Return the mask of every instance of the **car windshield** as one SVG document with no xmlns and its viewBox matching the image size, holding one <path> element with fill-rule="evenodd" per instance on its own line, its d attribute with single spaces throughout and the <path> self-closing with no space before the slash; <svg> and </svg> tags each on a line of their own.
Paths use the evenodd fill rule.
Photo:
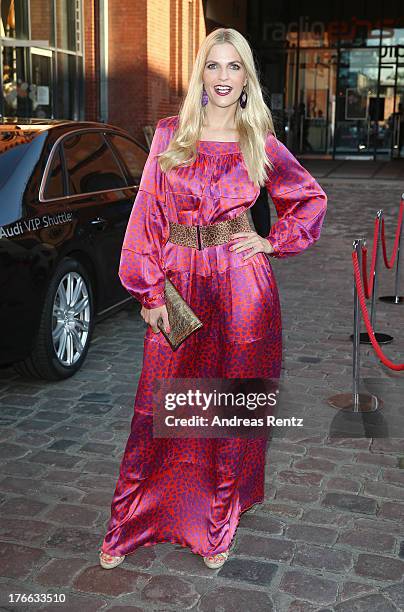
<svg viewBox="0 0 404 612">
<path fill-rule="evenodd" d="M 26 133 L 11 131 L 0 131 L 0 189 L 4 186 L 20 161 L 28 149 L 30 143 L 35 135 L 35 133 Z"/>
</svg>

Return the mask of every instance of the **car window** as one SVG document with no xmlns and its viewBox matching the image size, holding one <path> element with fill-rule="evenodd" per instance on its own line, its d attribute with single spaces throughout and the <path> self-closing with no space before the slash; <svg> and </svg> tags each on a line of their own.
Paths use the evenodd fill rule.
<svg viewBox="0 0 404 612">
<path fill-rule="evenodd" d="M 15 134 L 8 132 L 0 133 L 0 188 L 3 187 L 28 149 L 30 140 L 28 140 L 23 136 L 19 134 Z"/>
<path fill-rule="evenodd" d="M 124 162 L 127 167 L 132 180 L 135 182 L 141 177 L 148 155 L 143 149 L 127 138 L 114 134 L 107 134 L 113 144 L 117 149 Z"/>
<path fill-rule="evenodd" d="M 46 184 L 44 195 L 46 199 L 56 198 L 64 196 L 63 177 L 63 171 L 61 162 L 60 151 L 59 145 L 52 159 Z"/>
<path fill-rule="evenodd" d="M 127 183 L 113 154 L 102 134 L 98 132 L 84 132 L 68 136 L 62 141 L 68 176 L 69 195 L 126 187 Z"/>
</svg>

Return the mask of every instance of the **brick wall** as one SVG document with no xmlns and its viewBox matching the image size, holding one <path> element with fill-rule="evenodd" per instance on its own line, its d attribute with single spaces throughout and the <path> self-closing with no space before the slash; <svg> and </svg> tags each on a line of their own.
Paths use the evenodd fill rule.
<svg viewBox="0 0 404 612">
<path fill-rule="evenodd" d="M 155 125 L 160 118 L 177 113 L 183 96 L 188 86 L 190 72 L 198 49 L 206 34 L 202 0 L 121 0 L 109 0 L 109 113 L 108 122 L 123 127 L 142 142 L 145 142 L 142 127 L 148 124 Z M 90 101 L 86 103 L 86 113 L 90 110 Z M 86 59 L 86 67 L 93 68 Z M 93 4 L 91 0 L 84 1 Z"/>
</svg>

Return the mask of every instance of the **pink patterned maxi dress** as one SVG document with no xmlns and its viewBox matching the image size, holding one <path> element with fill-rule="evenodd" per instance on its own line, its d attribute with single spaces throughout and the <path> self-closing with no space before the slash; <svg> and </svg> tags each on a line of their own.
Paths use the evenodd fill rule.
<svg viewBox="0 0 404 612">
<path fill-rule="evenodd" d="M 153 379 L 160 378 L 279 378 L 282 354 L 281 317 L 277 286 L 268 256 L 263 251 L 243 261 L 246 251 L 229 251 L 228 244 L 197 249 L 168 242 L 169 221 L 187 225 L 210 224 L 235 217 L 252 207 L 260 191 L 250 180 L 237 142 L 198 141 L 196 162 L 187 167 L 179 167 L 169 174 L 162 173 L 156 155 L 166 149 L 179 120 L 177 115 L 158 122 L 124 239 L 119 276 L 126 289 L 148 309 L 164 304 L 164 286 L 165 272 L 204 324 L 173 353 L 162 333 L 155 334 L 148 325 L 144 339 L 143 365 L 136 394 L 130 434 L 125 449 L 111 506 L 111 515 L 102 547 L 103 552 L 116 556 L 131 554 L 139 547 L 169 542 L 188 547 L 195 553 L 205 556 L 227 551 L 237 528 L 241 513 L 264 500 L 265 439 L 171 438 L 152 438 Z M 278 213 L 278 219 L 267 236 L 274 248 L 274 256 L 281 258 L 300 253 L 318 239 L 325 214 L 327 198 L 322 188 L 275 136 L 269 134 L 265 143 L 273 166 L 266 186 Z"/>
</svg>

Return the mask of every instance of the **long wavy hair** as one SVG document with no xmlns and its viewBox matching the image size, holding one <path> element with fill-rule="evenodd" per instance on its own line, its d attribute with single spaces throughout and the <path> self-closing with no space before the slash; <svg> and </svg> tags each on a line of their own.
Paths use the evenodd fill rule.
<svg viewBox="0 0 404 612">
<path fill-rule="evenodd" d="M 187 93 L 180 107 L 178 115 L 179 123 L 166 150 L 158 155 L 160 166 L 163 172 L 167 172 L 176 166 L 192 164 L 195 160 L 197 153 L 196 148 L 197 142 L 200 138 L 206 118 L 206 107 L 202 106 L 201 101 L 203 90 L 203 75 L 206 59 L 213 45 L 227 43 L 232 44 L 239 54 L 245 66 L 247 81 L 245 89 L 248 96 L 247 105 L 243 110 L 238 103 L 236 107 L 235 123 L 239 134 L 239 144 L 250 179 L 257 186 L 263 187 L 268 177 L 266 166 L 273 170 L 273 165 L 265 150 L 265 141 L 268 133 L 275 135 L 275 131 L 272 116 L 270 110 L 264 101 L 262 90 L 252 51 L 248 42 L 241 33 L 231 28 L 218 28 L 210 33 L 203 42 L 198 51 L 192 72 Z"/>
</svg>

